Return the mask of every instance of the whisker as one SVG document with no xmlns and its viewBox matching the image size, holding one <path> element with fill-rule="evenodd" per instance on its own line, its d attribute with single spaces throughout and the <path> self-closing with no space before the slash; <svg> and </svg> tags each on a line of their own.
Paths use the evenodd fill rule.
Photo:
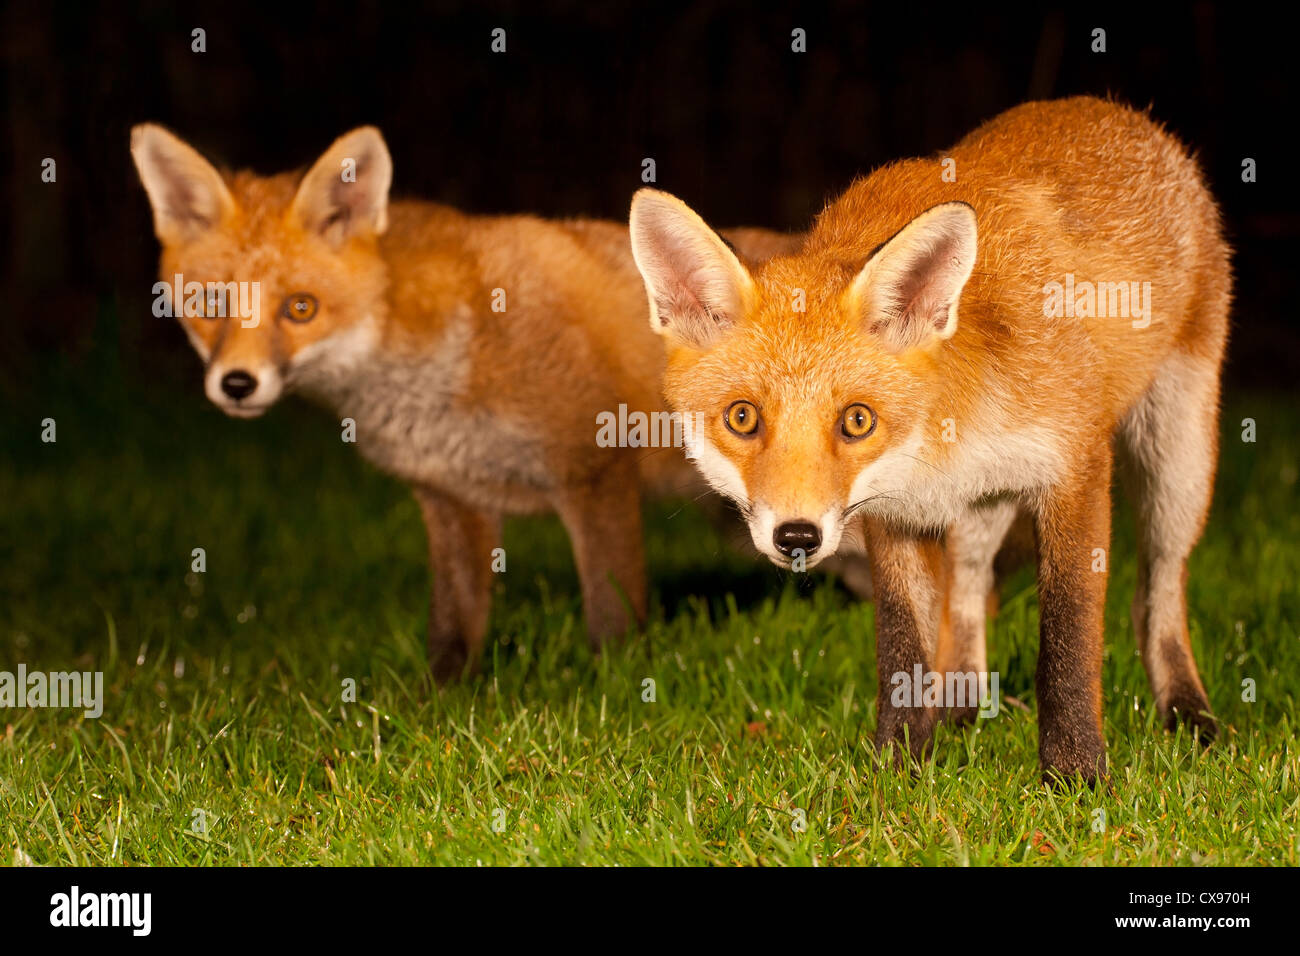
<svg viewBox="0 0 1300 956">
<path fill-rule="evenodd" d="M 888 491 L 878 492 L 860 500 L 846 507 L 843 512 L 842 518 L 847 519 L 863 507 L 873 501 L 880 499 L 894 501 L 903 500 L 895 496 L 899 494 L 906 495 L 912 495 L 905 489 L 898 489 L 894 491 Z"/>
<path fill-rule="evenodd" d="M 954 480 L 949 474 L 939 467 L 916 456 L 904 453 L 900 453 L 906 457 L 933 469 L 950 481 Z"/>
</svg>

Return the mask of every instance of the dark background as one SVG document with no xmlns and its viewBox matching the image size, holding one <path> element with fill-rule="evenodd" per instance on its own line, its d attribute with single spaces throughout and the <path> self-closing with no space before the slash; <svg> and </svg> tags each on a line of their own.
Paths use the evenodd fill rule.
<svg viewBox="0 0 1300 956">
<path fill-rule="evenodd" d="M 380 125 L 395 159 L 395 192 L 440 200 L 473 211 L 624 217 L 645 156 L 656 159 L 659 186 L 683 197 L 713 223 L 800 228 L 856 175 L 892 158 L 938 151 L 995 113 L 1024 100 L 1090 92 L 1146 106 L 1198 150 L 1226 214 L 1239 282 L 1228 383 L 1291 386 L 1300 371 L 1293 277 L 1300 248 L 1300 202 L 1288 144 L 1296 119 L 1294 25 L 1261 7 L 1194 5 L 1147 10 L 1136 5 L 1028 12 L 971 5 L 952 11 L 921 3 L 750 6 L 713 0 L 680 7 L 656 4 L 600 9 L 586 2 L 293 7 L 230 0 L 195 9 L 168 3 L 8 5 L 4 9 L 3 269 L 5 330 L 0 391 L 40 389 L 43 368 L 96 363 L 105 355 L 158 383 L 199 390 L 199 366 L 179 328 L 149 315 L 157 252 L 146 199 L 128 155 L 128 129 L 136 121 L 161 121 L 217 163 L 272 172 L 308 164 L 340 133 L 363 122 Z M 57 159 L 58 183 L 41 183 L 41 160 Z M 791 53 L 791 29 L 807 30 L 808 53 Z M 507 53 L 490 52 L 490 31 L 507 29 Z M 1093 27 L 1107 29 L 1107 53 L 1090 52 Z M 1258 183 L 1241 182 L 1241 161 L 1258 160 Z M 206 29 L 207 52 L 191 53 L 191 29 Z"/>
</svg>

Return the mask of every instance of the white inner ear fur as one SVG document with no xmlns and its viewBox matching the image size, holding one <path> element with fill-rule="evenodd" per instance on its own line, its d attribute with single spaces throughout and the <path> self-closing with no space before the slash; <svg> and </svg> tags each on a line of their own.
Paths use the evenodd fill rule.
<svg viewBox="0 0 1300 956">
<path fill-rule="evenodd" d="M 850 307 L 859 313 L 868 330 L 896 351 L 951 337 L 957 328 L 957 308 L 960 295 L 973 270 L 977 247 L 976 219 L 973 209 L 963 202 L 938 204 L 917 216 L 887 242 L 868 261 L 850 286 Z"/>
<path fill-rule="evenodd" d="M 739 318 L 752 288 L 752 278 L 729 247 L 692 209 L 675 197 L 657 190 L 641 189 L 633 198 L 629 225 L 634 258 L 644 280 L 649 298 L 651 325 L 656 332 L 672 336 L 696 348 L 707 347 Z"/>
<path fill-rule="evenodd" d="M 354 235 L 380 235 L 388 228 L 387 208 L 392 176 L 392 160 L 381 134 L 375 127 L 361 127 L 342 136 L 331 145 L 304 177 L 292 204 L 291 212 L 308 231 L 317 232 L 336 246 Z"/>
<path fill-rule="evenodd" d="M 153 124 L 142 124 L 133 128 L 131 134 L 131 153 L 152 207 L 156 236 L 165 244 L 175 244 L 194 238 L 216 225 L 235 208 L 233 200 L 218 171 L 193 148 L 163 128 Z"/>
</svg>

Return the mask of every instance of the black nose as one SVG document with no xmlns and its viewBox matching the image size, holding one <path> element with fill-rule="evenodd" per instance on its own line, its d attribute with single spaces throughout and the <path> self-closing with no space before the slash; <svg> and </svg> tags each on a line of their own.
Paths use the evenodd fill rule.
<svg viewBox="0 0 1300 956">
<path fill-rule="evenodd" d="M 257 380 L 250 374 L 241 370 L 226 373 L 221 380 L 221 388 L 224 393 L 236 400 L 242 399 L 253 392 L 257 387 Z"/>
<path fill-rule="evenodd" d="M 773 535 L 774 546 L 783 555 L 791 557 L 796 549 L 801 549 L 807 557 L 816 552 L 821 542 L 820 528 L 808 521 L 783 523 L 776 528 Z"/>
</svg>

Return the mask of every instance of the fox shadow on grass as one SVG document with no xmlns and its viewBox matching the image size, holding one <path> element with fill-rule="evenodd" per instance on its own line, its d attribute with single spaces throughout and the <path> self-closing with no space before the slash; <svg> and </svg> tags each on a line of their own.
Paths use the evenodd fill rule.
<svg viewBox="0 0 1300 956">
<path fill-rule="evenodd" d="M 779 593 L 791 575 L 757 559 L 742 526 L 731 524 L 711 507 L 695 505 L 670 510 L 658 509 L 646 515 L 652 607 L 651 620 L 671 621 L 681 615 L 696 613 L 702 600 L 708 604 L 710 620 L 716 621 L 726 614 L 729 599 L 739 611 L 749 611 Z M 566 536 L 558 521 L 545 516 L 514 521 L 507 529 L 506 550 L 511 556 L 510 574 L 502 574 L 498 592 L 504 608 L 545 605 L 549 599 L 573 603 L 574 613 L 581 613 L 581 585 Z M 699 552 L 684 556 L 680 551 L 664 555 L 662 546 L 684 538 L 699 541 Z M 801 592 L 812 588 L 821 575 L 811 575 L 809 581 L 798 581 Z M 492 634 L 501 634 L 501 619 L 493 615 Z M 629 631 L 629 640 L 645 630 Z"/>
</svg>

